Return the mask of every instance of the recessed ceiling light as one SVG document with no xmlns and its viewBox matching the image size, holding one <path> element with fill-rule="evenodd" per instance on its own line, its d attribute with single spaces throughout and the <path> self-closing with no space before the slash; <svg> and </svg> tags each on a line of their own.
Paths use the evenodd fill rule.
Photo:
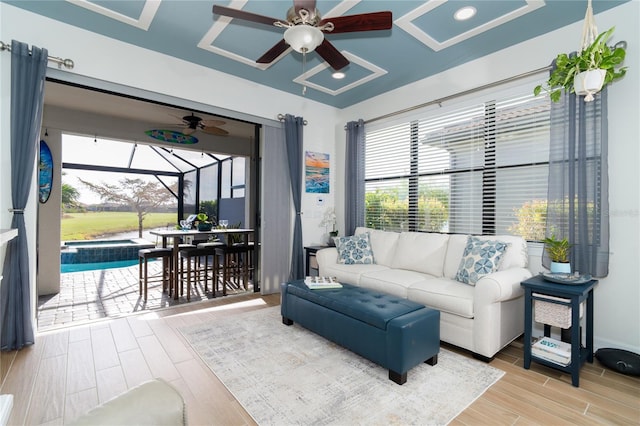
<svg viewBox="0 0 640 426">
<path fill-rule="evenodd" d="M 456 20 L 461 21 L 467 20 L 471 18 L 475 15 L 477 11 L 474 7 L 470 6 L 466 6 L 459 9 L 455 12 L 454 17 Z"/>
<path fill-rule="evenodd" d="M 343 79 L 345 77 L 345 73 L 341 72 L 334 72 L 332 75 L 333 78 L 336 79 Z"/>
</svg>

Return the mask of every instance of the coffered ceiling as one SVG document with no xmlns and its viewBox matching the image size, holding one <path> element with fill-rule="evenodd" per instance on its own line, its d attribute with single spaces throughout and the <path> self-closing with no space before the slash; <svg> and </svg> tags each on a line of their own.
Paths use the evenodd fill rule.
<svg viewBox="0 0 640 426">
<path fill-rule="evenodd" d="M 346 77 L 340 80 L 332 78 L 332 68 L 315 52 L 308 53 L 304 64 L 302 54 L 288 49 L 270 64 L 256 64 L 256 60 L 282 39 L 284 29 L 211 14 L 214 4 L 284 20 L 292 0 L 265 1 L 251 0 L 180 0 L 51 0 L 47 1 L 1 0 L 17 7 L 128 43 L 188 61 L 280 90 L 342 108 L 440 72 L 583 19 L 587 4 L 587 0 L 435 0 L 423 1 L 318 0 L 316 6 L 323 18 L 335 17 L 387 10 L 392 12 L 393 24 L 390 30 L 329 34 L 325 36 L 351 63 L 343 69 Z M 592 0 L 595 14 L 623 3 L 628 0 Z M 453 14 L 463 6 L 470 6 L 476 9 L 476 15 L 465 21 L 456 21 Z M 550 61 L 555 50 L 550 46 Z M 308 87 L 303 96 L 303 85 Z"/>
</svg>

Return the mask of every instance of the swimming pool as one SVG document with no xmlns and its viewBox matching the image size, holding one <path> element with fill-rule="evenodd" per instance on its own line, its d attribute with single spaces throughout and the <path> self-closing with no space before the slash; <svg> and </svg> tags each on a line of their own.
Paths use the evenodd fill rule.
<svg viewBox="0 0 640 426">
<path fill-rule="evenodd" d="M 104 262 L 87 263 L 65 264 L 61 264 L 61 273 L 81 272 L 85 271 L 118 268 L 133 266 L 138 264 L 138 260 L 124 260 L 120 261 Z"/>
<path fill-rule="evenodd" d="M 61 271 L 65 273 L 65 269 L 78 268 L 85 268 L 79 270 L 100 269 L 108 269 L 95 267 L 89 268 L 88 264 L 98 264 L 113 263 L 117 265 L 117 262 L 126 261 L 137 261 L 138 257 L 138 250 L 146 248 L 152 248 L 156 245 L 144 239 L 136 239 L 104 240 L 68 241 L 63 244 L 61 248 Z M 85 265 L 74 267 L 71 265 Z M 123 266 L 110 266 L 113 267 L 121 267 Z"/>
</svg>

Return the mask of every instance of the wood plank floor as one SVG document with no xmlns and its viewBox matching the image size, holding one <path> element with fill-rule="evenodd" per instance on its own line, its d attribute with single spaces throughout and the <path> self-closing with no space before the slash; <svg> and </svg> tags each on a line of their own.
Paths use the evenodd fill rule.
<svg viewBox="0 0 640 426">
<path fill-rule="evenodd" d="M 218 318 L 279 304 L 279 295 L 262 296 L 247 294 L 185 305 L 94 324 L 40 334 L 35 345 L 19 352 L 3 354 L 3 368 L 9 368 L 0 392 L 14 394 L 14 404 L 9 425 L 59 425 L 69 421 L 98 404 L 148 379 L 161 376 L 177 387 L 187 402 L 189 424 L 194 425 L 254 425 L 251 418 L 184 340 L 176 328 L 209 320 L 213 325 Z M 523 370 L 522 343 L 517 341 L 501 351 L 490 364 L 506 372 L 502 378 L 454 420 L 453 425 L 605 424 L 640 425 L 640 379 L 619 374 L 604 368 L 596 361 L 581 368 L 580 388 L 571 387 L 571 378 L 565 374 L 533 363 L 530 370 Z M 464 352 L 447 345 L 448 349 Z"/>
</svg>

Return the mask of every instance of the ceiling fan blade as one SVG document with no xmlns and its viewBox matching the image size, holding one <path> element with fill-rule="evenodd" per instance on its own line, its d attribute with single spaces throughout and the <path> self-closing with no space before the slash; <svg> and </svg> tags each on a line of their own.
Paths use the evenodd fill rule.
<svg viewBox="0 0 640 426">
<path fill-rule="evenodd" d="M 259 63 L 263 63 L 267 64 L 270 63 L 283 53 L 283 52 L 287 50 L 289 46 L 283 38 L 282 40 L 275 45 L 259 58 L 256 62 Z"/>
<path fill-rule="evenodd" d="M 315 50 L 335 71 L 339 70 L 343 68 L 350 63 L 349 62 L 348 59 L 337 50 L 328 40 L 324 39 L 323 41 Z"/>
<path fill-rule="evenodd" d="M 203 127 L 213 127 L 221 125 L 224 125 L 226 122 L 222 120 L 212 119 L 205 119 L 200 122 Z"/>
<path fill-rule="evenodd" d="M 275 22 L 280 22 L 285 25 L 289 25 L 286 21 L 261 15 L 256 14 L 242 10 L 225 7 L 224 6 L 214 5 L 212 10 L 214 15 L 216 14 L 249 21 L 263 24 L 273 26 Z"/>
<path fill-rule="evenodd" d="M 294 5 L 296 13 L 298 13 L 300 9 L 304 9 L 310 12 L 313 12 L 316 8 L 316 0 L 294 0 Z"/>
<path fill-rule="evenodd" d="M 213 135 L 222 136 L 226 136 L 230 133 L 229 132 L 223 129 L 216 127 L 205 127 L 205 128 L 201 130 L 205 133 Z"/>
<path fill-rule="evenodd" d="M 380 30 L 386 30 L 392 28 L 392 13 L 389 11 L 383 11 L 381 12 L 377 12 L 353 15 L 343 16 L 332 18 L 327 18 L 320 21 L 319 26 L 329 22 L 333 23 L 334 27 L 330 34 L 339 33 Z"/>
<path fill-rule="evenodd" d="M 180 116 L 178 116 L 173 114 L 169 114 L 169 115 L 177 120 L 175 124 L 176 126 L 182 124 L 189 124 Z"/>
</svg>

